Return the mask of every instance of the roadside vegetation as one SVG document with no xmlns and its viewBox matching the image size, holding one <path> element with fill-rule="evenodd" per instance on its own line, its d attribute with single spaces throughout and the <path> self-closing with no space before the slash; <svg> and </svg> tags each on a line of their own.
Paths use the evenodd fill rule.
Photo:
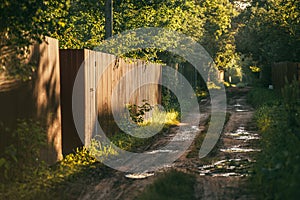
<svg viewBox="0 0 300 200">
<path fill-rule="evenodd" d="M 74 152 L 64 157 L 61 161 L 50 167 L 45 163 L 40 161 L 40 149 L 44 147 L 47 140 L 45 136 L 43 127 L 38 123 L 32 120 L 19 120 L 16 131 L 7 130 L 2 124 L 1 130 L 6 130 L 4 134 L 11 135 L 11 139 L 10 143 L 0 155 L 0 169 L 1 173 L 0 186 L 0 199 L 76 199 L 83 192 L 87 185 L 95 184 L 102 179 L 113 175 L 113 170 L 103 165 L 100 161 L 118 153 L 116 149 L 114 149 L 113 144 L 124 150 L 131 151 L 143 150 L 164 133 L 168 131 L 168 127 L 178 124 L 178 113 L 174 111 L 167 112 L 163 112 L 154 108 L 145 101 L 142 105 L 132 105 L 129 110 L 132 122 L 137 124 L 139 127 L 154 126 L 155 131 L 157 126 L 162 127 L 157 135 L 145 139 L 131 136 L 123 132 L 113 134 L 110 138 L 112 144 L 104 145 L 98 140 L 94 139 L 89 147 L 85 147 L 77 148 Z M 153 109 L 153 115 L 149 118 L 145 120 L 145 114 Z"/>
<path fill-rule="evenodd" d="M 254 173 L 250 180 L 250 184 L 258 199 L 298 199 L 300 192 L 299 190 L 300 186 L 300 148 L 300 95 L 299 84 L 295 81 L 291 84 L 287 84 L 280 92 L 261 88 L 256 88 L 251 91 L 248 97 L 249 100 L 257 109 L 255 113 L 255 121 L 261 136 L 260 147 L 262 150 L 256 157 L 256 162 L 254 166 Z"/>
<path fill-rule="evenodd" d="M 194 193 L 194 186 L 196 182 L 196 178 L 194 175 L 188 174 L 181 172 L 175 171 L 173 170 L 161 175 L 155 180 L 153 184 L 149 185 L 142 194 L 141 194 L 135 199 L 138 200 L 186 200 L 191 200 L 195 199 Z"/>
</svg>

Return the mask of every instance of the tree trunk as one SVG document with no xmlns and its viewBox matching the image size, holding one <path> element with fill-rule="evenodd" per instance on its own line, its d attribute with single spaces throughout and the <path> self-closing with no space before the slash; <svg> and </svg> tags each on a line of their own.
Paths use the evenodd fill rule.
<svg viewBox="0 0 300 200">
<path fill-rule="evenodd" d="M 113 24 L 113 0 L 106 0 L 105 5 L 105 39 L 106 39 L 112 36 Z"/>
</svg>

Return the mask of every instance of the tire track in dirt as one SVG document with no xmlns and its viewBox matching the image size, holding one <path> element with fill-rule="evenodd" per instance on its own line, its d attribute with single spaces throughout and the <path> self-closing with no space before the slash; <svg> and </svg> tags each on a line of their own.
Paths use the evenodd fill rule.
<svg viewBox="0 0 300 200">
<path fill-rule="evenodd" d="M 253 108 L 247 104 L 245 91 L 239 92 L 234 92 L 232 96 L 228 98 L 228 105 L 227 112 L 231 114 L 229 119 L 225 126 L 219 142 L 216 148 L 214 156 L 203 161 L 198 158 L 188 158 L 187 156 L 193 147 L 192 145 L 187 152 L 172 164 L 174 165 L 158 170 L 155 174 L 163 173 L 171 169 L 174 169 L 194 174 L 197 181 L 195 185 L 195 195 L 196 199 L 241 199 L 253 199 L 246 187 L 246 182 L 252 162 L 253 152 L 242 152 L 243 149 L 254 149 L 257 142 L 257 138 L 250 138 L 256 136 L 253 127 L 252 121 L 253 113 Z M 139 194 L 156 179 L 156 175 L 143 179 L 129 179 L 125 177 L 125 173 L 121 172 L 115 171 L 112 177 L 101 180 L 97 185 L 88 187 L 78 199 L 93 199 L 110 200 L 115 199 L 130 200 L 135 198 Z M 160 137 L 147 151 L 155 150 L 168 143 L 178 132 L 178 127 L 172 127 L 164 137 Z M 209 107 L 203 107 L 201 112 L 199 128 L 192 133 L 195 134 L 204 134 L 207 128 L 206 122 L 208 121 L 210 115 L 209 111 Z M 202 172 L 207 169 L 206 173 Z"/>
</svg>

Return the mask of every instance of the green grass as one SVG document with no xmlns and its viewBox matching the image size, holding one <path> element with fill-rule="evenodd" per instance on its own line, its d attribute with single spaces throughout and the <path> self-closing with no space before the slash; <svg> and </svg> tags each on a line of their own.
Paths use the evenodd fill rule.
<svg viewBox="0 0 300 200">
<path fill-rule="evenodd" d="M 137 200 L 191 200 L 195 199 L 194 194 L 194 187 L 196 180 L 195 176 L 188 174 L 176 171 L 171 171 L 162 175 L 158 179 L 154 181 L 154 183 L 147 187 L 143 193 L 139 196 L 138 195 Z"/>
<path fill-rule="evenodd" d="M 251 100 L 255 99 L 257 100 L 256 104 L 257 108 L 255 114 L 255 120 L 261 137 L 260 144 L 260 148 L 263 150 L 255 157 L 254 174 L 250 178 L 249 182 L 257 199 L 299 199 L 300 193 L 300 148 L 299 150 L 300 142 L 300 100 L 298 84 L 294 87 L 287 86 L 282 91 L 282 95 L 275 96 L 271 92 L 264 89 L 257 89 L 251 93 L 258 96 L 250 96 Z M 266 97 L 265 102 L 259 99 Z"/>
<path fill-rule="evenodd" d="M 248 102 L 255 108 L 257 108 L 263 105 L 272 104 L 277 101 L 279 100 L 280 96 L 277 91 L 268 89 L 266 88 L 254 88 L 248 93 L 247 98 Z"/>
<path fill-rule="evenodd" d="M 104 178 L 110 176 L 112 170 L 101 163 L 97 162 L 95 158 L 84 148 L 78 149 L 72 154 L 67 155 L 63 160 L 50 167 L 45 165 L 41 165 L 38 167 L 32 167 L 30 172 L 16 174 L 16 177 L 11 177 L 5 180 L 1 180 L 0 185 L 0 199 L 66 199 L 76 199 L 88 185 L 95 184 Z M 20 174 L 22 178 L 17 178 Z"/>
<path fill-rule="evenodd" d="M 63 160 L 50 167 L 43 164 L 37 165 L 28 165 L 27 170 L 18 170 L 18 166 L 25 163 L 18 162 L 24 160 L 18 159 L 12 159 L 12 163 L 7 170 L 9 176 L 4 179 L 4 167 L 7 166 L 7 162 L 5 158 L 0 156 L 0 169 L 2 179 L 0 179 L 0 199 L 75 199 L 79 197 L 82 191 L 83 191 L 90 185 L 96 184 L 102 179 L 113 175 L 113 170 L 105 166 L 95 159 L 95 154 L 101 159 L 117 154 L 117 151 L 113 148 L 111 144 L 105 146 L 98 141 L 92 141 L 92 145 L 89 149 L 84 147 L 76 149 L 74 153 L 65 156 Z M 162 130 L 154 136 L 146 139 L 134 137 L 121 132 L 115 135 L 110 138 L 113 143 L 121 148 L 132 152 L 142 150 L 154 141 L 156 138 L 161 136 L 161 133 L 167 131 L 169 126 L 176 124 L 178 115 L 176 112 L 166 112 L 163 116 L 160 114 L 154 115 L 150 122 L 141 126 L 147 126 L 158 122 L 163 123 Z M 19 132 L 23 134 L 25 138 L 20 142 L 26 141 L 27 135 L 32 135 L 32 133 L 39 135 L 41 130 L 37 128 L 32 130 L 33 125 L 26 124 L 26 126 L 21 126 Z M 36 143 L 40 144 L 40 138 L 36 138 L 37 142 L 34 142 L 35 138 L 28 143 L 32 150 L 32 145 Z M 26 156 L 26 160 L 30 161 L 36 157 L 30 158 L 29 155 L 22 156 L 22 158 Z M 19 151 L 24 153 L 28 151 Z M 161 120 L 162 116 L 165 120 Z"/>
</svg>

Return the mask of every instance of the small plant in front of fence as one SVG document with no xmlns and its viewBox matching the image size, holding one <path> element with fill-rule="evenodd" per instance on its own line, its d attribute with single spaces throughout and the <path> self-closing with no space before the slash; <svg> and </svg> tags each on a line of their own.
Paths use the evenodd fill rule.
<svg viewBox="0 0 300 200">
<path fill-rule="evenodd" d="M 143 102 L 142 105 L 130 104 L 129 104 L 126 106 L 128 110 L 132 121 L 136 123 L 142 123 L 144 122 L 146 113 L 151 111 L 154 108 L 148 102 L 148 100 L 144 99 L 141 101 Z"/>
</svg>

